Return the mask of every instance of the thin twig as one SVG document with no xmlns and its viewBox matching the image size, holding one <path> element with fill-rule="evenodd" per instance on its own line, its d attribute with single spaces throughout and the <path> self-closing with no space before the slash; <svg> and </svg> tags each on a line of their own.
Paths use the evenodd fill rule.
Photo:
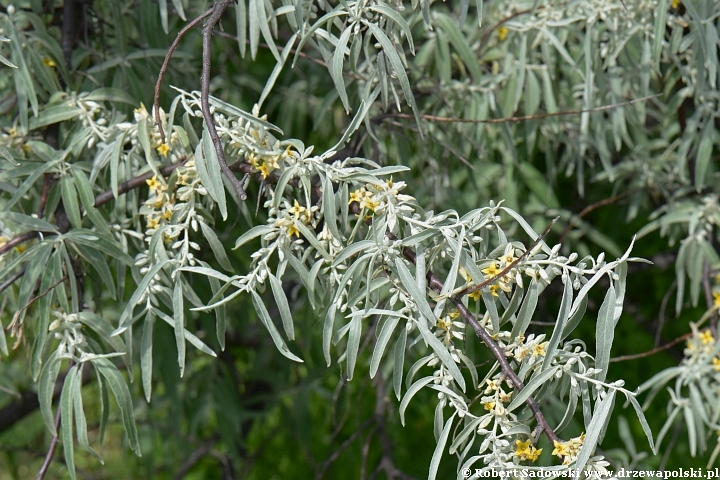
<svg viewBox="0 0 720 480">
<path fill-rule="evenodd" d="M 647 357 L 668 349 L 692 336 L 693 334 L 691 331 L 675 339 L 670 342 L 663 345 L 641 353 L 625 355 L 610 358 L 609 362 L 618 362 L 638 359 Z"/>
<path fill-rule="evenodd" d="M 145 185 L 147 180 L 151 179 L 155 175 L 152 171 L 132 178 L 118 185 L 118 195 L 124 194 L 131 190 Z M 114 198 L 114 194 L 112 190 L 108 190 L 95 196 L 95 207 L 98 207 L 110 201 Z M 164 176 L 169 176 L 173 171 L 187 162 L 188 158 L 186 157 L 177 162 L 165 166 L 160 169 L 160 173 Z"/>
<path fill-rule="evenodd" d="M 26 304 L 15 313 L 15 318 L 23 311 L 28 308 L 36 301 L 45 296 L 49 293 L 61 283 L 67 280 L 69 276 L 65 275 L 46 289 L 42 294 L 35 296 L 28 300 Z"/>
<path fill-rule="evenodd" d="M 553 225 L 558 221 L 559 217 L 556 217 L 546 228 L 522 255 L 508 265 L 497 274 L 491 277 L 479 284 L 467 288 L 457 293 L 456 296 L 460 298 L 465 295 L 482 289 L 501 278 L 528 256 L 531 252 L 549 232 Z"/>
<path fill-rule="evenodd" d="M 202 30 L 203 44 L 203 51 L 201 85 L 201 108 L 207 129 L 215 148 L 219 165 L 223 173 L 228 179 L 235 189 L 239 199 L 243 201 L 247 199 L 247 195 L 243 188 L 242 183 L 232 172 L 229 168 L 226 161 L 222 144 L 216 130 L 214 120 L 210 110 L 209 100 L 211 60 L 211 39 L 213 31 L 225 10 L 233 0 L 225 0 L 215 3 L 212 14 L 209 17 Z"/>
<path fill-rule="evenodd" d="M 54 435 L 52 439 L 47 453 L 43 464 L 41 468 L 36 477 L 36 480 L 42 480 L 47 472 L 49 466 L 52 461 L 59 437 L 58 435 Z M 61 414 L 61 410 L 62 409 L 58 408 L 55 418 L 55 426 L 57 432 L 60 424 Z"/>
<path fill-rule="evenodd" d="M 475 317 L 467 308 L 461 299 L 461 294 L 450 297 L 450 301 L 455 305 L 463 320 L 472 327 L 476 334 L 491 351 L 493 355 L 500 365 L 503 373 L 513 384 L 519 393 L 525 386 L 510 365 L 501 347 L 495 342 L 487 331 L 480 325 Z M 549 440 L 553 443 L 559 439 L 545 418 L 533 396 L 529 396 L 525 402 L 528 406 Z M 427 272 L 428 287 L 437 292 L 441 292 L 444 286 L 443 282 L 431 272 Z M 403 250 L 403 254 L 411 263 L 416 264 L 417 259 L 415 252 L 406 246 Z M 547 232 L 552 225 L 536 240 L 536 244 Z M 531 250 L 534 246 L 527 250 Z"/>
<path fill-rule="evenodd" d="M 355 430 L 330 456 L 321 466 L 316 476 L 316 479 L 322 479 L 325 472 L 330 465 L 335 462 L 346 448 L 357 439 L 366 428 L 373 423 L 374 419 L 368 419 Z"/>
<path fill-rule="evenodd" d="M 0 285 L 0 293 L 4 291 L 6 289 L 21 277 L 24 275 L 26 268 L 24 265 L 23 268 L 14 274 L 12 275 L 1 284 Z"/>
<path fill-rule="evenodd" d="M 29 231 L 17 236 L 10 240 L 0 247 L 0 256 L 4 254 L 13 248 L 21 244 L 38 236 L 38 231 Z"/>
<path fill-rule="evenodd" d="M 662 300 L 658 317 L 658 325 L 655 333 L 654 342 L 654 346 L 656 347 L 660 345 L 661 335 L 662 330 L 664 326 L 665 320 L 665 314 L 668 302 L 672 292 L 677 286 L 677 277 L 671 285 L 668 290 L 664 295 Z"/>
<path fill-rule="evenodd" d="M 635 192 L 635 190 L 629 190 L 586 206 L 580 213 L 570 218 L 557 243 L 563 243 L 573 226 L 573 223 L 580 219 L 592 211 L 600 207 L 613 203 L 622 198 Z"/>
<path fill-rule="evenodd" d="M 624 102 L 587 109 L 564 111 L 531 115 L 490 119 L 469 119 L 454 117 L 446 117 L 431 115 L 419 115 L 420 118 L 437 123 L 454 123 L 487 124 L 514 123 L 524 121 L 571 115 L 576 115 L 607 110 L 629 105 L 657 97 L 662 94 L 654 94 L 631 100 Z M 416 119 L 414 115 L 399 113 L 386 113 L 374 117 L 371 121 L 376 121 L 391 117 L 413 120 Z"/>
<path fill-rule="evenodd" d="M 160 133 L 162 143 L 165 144 L 166 140 L 164 130 L 162 126 L 162 122 L 159 111 L 159 104 L 160 90 L 164 76 L 169 65 L 169 62 L 175 50 L 178 46 L 180 41 L 186 33 L 214 11 L 214 6 L 190 22 L 180 31 L 168 50 L 160 70 L 155 87 L 154 100 L 153 104 L 156 123 Z"/>
</svg>

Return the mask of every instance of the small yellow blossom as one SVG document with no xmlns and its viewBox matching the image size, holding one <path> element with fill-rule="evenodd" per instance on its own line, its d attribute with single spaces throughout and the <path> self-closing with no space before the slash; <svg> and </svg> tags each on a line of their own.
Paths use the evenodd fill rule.
<svg viewBox="0 0 720 480">
<path fill-rule="evenodd" d="M 294 200 L 294 206 L 289 209 L 288 213 L 294 216 L 295 220 L 298 220 L 303 213 L 306 212 L 306 208 L 302 206 L 300 206 L 297 200 Z"/>
<path fill-rule="evenodd" d="M 52 68 L 52 67 L 56 67 L 56 64 L 52 58 L 48 57 L 44 57 L 42 60 L 42 63 L 46 66 Z"/>
<path fill-rule="evenodd" d="M 299 238 L 300 237 L 300 233 L 294 222 L 287 227 L 287 236 L 291 238 L 293 234 Z"/>
<path fill-rule="evenodd" d="M 497 266 L 495 262 L 494 261 L 491 265 L 486 268 L 481 270 L 481 272 L 489 277 L 492 277 L 497 275 L 501 271 Z"/>
<path fill-rule="evenodd" d="M 716 307 L 720 307 L 720 292 L 713 292 L 713 305 Z"/>
<path fill-rule="evenodd" d="M 679 6 L 681 2 L 681 0 L 672 0 L 671 3 L 671 8 L 673 9 L 677 9 Z"/>
<path fill-rule="evenodd" d="M 489 288 L 489 290 L 492 295 L 493 296 L 497 297 L 499 295 L 498 292 L 500 289 L 501 288 L 497 285 L 491 285 Z"/>
<path fill-rule="evenodd" d="M 454 310 L 454 311 L 449 313 L 448 315 L 451 319 L 455 319 L 459 317 L 459 315 L 460 315 L 458 310 Z"/>
<path fill-rule="evenodd" d="M 536 461 L 543 449 L 536 449 L 531 443 L 531 439 L 524 442 L 520 440 L 516 440 L 516 448 L 515 455 L 521 460 L 525 460 Z"/>
<path fill-rule="evenodd" d="M 488 401 L 490 402 L 483 402 L 482 404 L 486 411 L 491 411 L 495 408 L 496 402 L 492 402 Z"/>
<path fill-rule="evenodd" d="M 155 217 L 148 217 L 147 219 L 147 223 L 146 225 L 147 229 L 154 229 L 158 227 L 159 223 L 159 218 Z"/>
<path fill-rule="evenodd" d="M 568 447 L 567 442 L 562 442 L 554 441 L 554 448 L 552 452 L 552 455 L 559 456 L 565 456 L 569 455 L 569 451 Z"/>
<path fill-rule="evenodd" d="M 720 358 L 715 357 L 712 360 L 713 367 L 715 371 L 720 372 Z"/>
<path fill-rule="evenodd" d="M 160 182 L 158 180 L 157 176 L 154 176 L 150 179 L 146 180 L 146 182 L 150 189 L 158 193 L 163 192 L 168 188 Z"/>
<path fill-rule="evenodd" d="M 471 299 L 477 301 L 481 298 L 481 294 L 480 290 L 477 290 L 472 292 L 467 296 Z M 491 286 L 490 289 L 492 293 L 492 290 L 493 286 Z"/>
<path fill-rule="evenodd" d="M 500 26 L 497 30 L 497 34 L 498 38 L 500 41 L 504 41 L 506 38 L 508 33 L 508 29 L 504 26 Z"/>
<path fill-rule="evenodd" d="M 168 153 L 170 150 L 169 144 L 163 143 L 156 149 L 159 154 L 167 158 Z"/>
<path fill-rule="evenodd" d="M 700 339 L 703 345 L 714 344 L 715 340 L 710 330 L 706 330 L 700 333 Z"/>
<path fill-rule="evenodd" d="M 436 327 L 445 331 L 449 330 L 452 326 L 452 324 L 451 320 L 447 319 L 438 319 L 437 324 L 436 322 Z"/>
<path fill-rule="evenodd" d="M 544 342 L 540 344 L 538 344 L 533 346 L 532 353 L 533 356 L 545 356 L 546 352 L 546 346 L 548 342 Z"/>
</svg>

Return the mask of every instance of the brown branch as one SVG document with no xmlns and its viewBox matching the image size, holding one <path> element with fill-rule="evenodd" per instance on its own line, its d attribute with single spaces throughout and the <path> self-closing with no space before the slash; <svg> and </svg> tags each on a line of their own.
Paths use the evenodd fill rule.
<svg viewBox="0 0 720 480">
<path fill-rule="evenodd" d="M 56 435 L 54 435 L 52 439 L 43 463 L 36 477 L 36 480 L 43 480 L 53 458 L 59 438 L 58 430 L 60 425 L 61 415 L 61 408 L 58 407 L 54 422 L 56 431 Z"/>
<path fill-rule="evenodd" d="M 211 39 L 213 31 L 225 10 L 233 0 L 223 0 L 214 4 L 213 10 L 202 30 L 203 44 L 201 87 L 201 108 L 207 129 L 215 148 L 219 165 L 223 173 L 228 179 L 233 186 L 240 200 L 244 201 L 247 197 L 241 182 L 232 172 L 229 168 L 226 161 L 222 144 L 216 130 L 214 120 L 210 109 L 209 100 L 211 60 Z"/>
<path fill-rule="evenodd" d="M 24 275 L 26 268 L 24 265 L 23 268 L 14 274 L 12 275 L 1 284 L 0 285 L 0 293 L 4 291 L 6 289 L 21 277 Z"/>
<path fill-rule="evenodd" d="M 155 174 L 152 172 L 146 172 L 146 173 L 132 178 L 118 185 L 118 195 L 124 194 L 131 190 L 145 185 L 147 180 L 151 179 Z M 95 199 L 95 207 L 98 207 L 110 201 L 114 198 L 113 190 L 108 190 L 97 195 Z M 186 157 L 177 162 L 165 166 L 160 169 L 160 173 L 165 177 L 171 174 L 174 170 L 183 165 L 187 162 L 188 158 Z"/>
<path fill-rule="evenodd" d="M 160 133 L 162 144 L 166 143 L 165 133 L 162 126 L 162 122 L 159 111 L 160 91 L 163 79 L 169 65 L 169 62 L 175 50 L 186 33 L 214 11 L 214 6 L 190 22 L 182 29 L 178 32 L 177 36 L 169 48 L 161 67 L 155 87 L 154 100 L 154 112 L 156 123 Z"/>
<path fill-rule="evenodd" d="M 366 428 L 373 423 L 374 419 L 368 419 L 362 424 L 341 444 L 338 447 L 322 465 L 321 465 L 315 478 L 319 480 L 323 478 L 325 472 L 339 457 L 346 448 L 357 439 Z"/>
<path fill-rule="evenodd" d="M 556 217 L 546 228 L 522 255 L 508 265 L 497 274 L 491 277 L 479 284 L 467 288 L 457 293 L 456 296 L 460 298 L 465 295 L 479 290 L 486 287 L 501 278 L 528 256 L 531 252 L 549 232 L 552 227 L 560 217 Z"/>
<path fill-rule="evenodd" d="M 642 97 L 624 102 L 587 109 L 564 111 L 531 115 L 490 119 L 469 119 L 454 117 L 446 117 L 431 115 L 419 115 L 420 118 L 437 123 L 459 123 L 482 124 L 514 123 L 524 121 L 549 118 L 560 116 L 576 115 L 600 111 L 608 110 L 636 103 L 660 96 L 662 94 L 655 94 Z M 386 113 L 373 117 L 372 121 L 376 121 L 391 117 L 413 120 L 416 119 L 414 115 L 399 113 Z"/>
<path fill-rule="evenodd" d="M 569 219 L 568 223 L 560 236 L 559 243 L 563 243 L 573 226 L 573 223 L 580 219 L 592 211 L 603 206 L 613 203 L 622 198 L 635 192 L 637 190 L 629 190 L 586 206 L 581 212 Z"/>
<path fill-rule="evenodd" d="M 689 332 L 663 345 L 641 353 L 625 355 L 616 357 L 610 358 L 609 362 L 618 362 L 638 359 L 647 357 L 659 352 L 666 350 L 683 341 L 691 337 L 694 333 Z"/>
<path fill-rule="evenodd" d="M 38 231 L 29 231 L 17 236 L 10 240 L 0 247 L 0 256 L 6 253 L 11 249 L 21 244 L 38 236 Z"/>
<path fill-rule="evenodd" d="M 525 386 L 510 365 L 501 347 L 495 342 L 487 331 L 479 324 L 477 320 L 464 304 L 461 299 L 462 293 L 455 296 L 450 297 L 450 301 L 455 305 L 463 320 L 472 327 L 475 333 L 491 351 L 493 355 L 500 365 L 503 373 L 512 383 L 519 393 Z M 532 396 L 529 396 L 525 402 L 532 412 L 536 420 L 552 444 L 559 439 L 543 415 L 537 403 Z M 430 271 L 427 273 L 428 287 L 437 292 L 441 292 L 444 286 L 443 282 Z M 410 262 L 416 265 L 416 254 L 408 247 L 404 247 L 403 254 Z M 537 238 L 536 245 L 549 230 L 551 224 L 542 235 Z M 535 245 L 525 251 L 528 253 Z"/>
</svg>

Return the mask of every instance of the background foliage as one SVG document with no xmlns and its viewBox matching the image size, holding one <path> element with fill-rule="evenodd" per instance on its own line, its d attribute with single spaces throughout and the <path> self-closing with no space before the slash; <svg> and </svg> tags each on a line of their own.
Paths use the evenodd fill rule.
<svg viewBox="0 0 720 480">
<path fill-rule="evenodd" d="M 460 411 L 466 423 L 487 414 L 513 431 L 509 445 L 492 441 L 493 461 L 556 466 L 578 454 L 558 458 L 521 401 L 515 418 L 501 414 L 485 396 L 498 360 L 450 306 L 450 293 L 516 262 L 509 278 L 498 278 L 464 304 L 509 352 L 552 347 L 552 355 L 509 356 L 552 427 L 564 424 L 559 438 L 603 440 L 580 454 L 610 462 L 608 469 L 711 466 L 717 454 L 720 403 L 717 316 L 720 300 L 718 244 L 717 80 L 718 3 L 708 0 L 413 2 L 242 1 L 227 7 L 211 41 L 210 101 L 226 159 L 248 190 L 245 203 L 223 175 L 201 110 L 202 22 L 180 39 L 159 90 L 165 140 L 154 123 L 153 88 L 169 46 L 186 23 L 214 6 L 212 1 L 3 1 L 0 90 L 0 226 L 2 230 L 0 368 L 0 478 L 28 478 L 41 468 L 61 409 L 70 420 L 57 429 L 65 454 L 56 453 L 48 477 L 127 478 L 423 478 L 437 469 L 437 478 L 452 478 L 488 437 L 473 425 L 464 439 L 449 421 Z M 408 247 L 449 286 L 441 293 L 416 272 Z M 419 379 L 435 376 L 447 391 L 415 390 L 398 370 Z M 556 321 L 574 326 L 564 343 L 553 343 Z M 588 309 L 573 318 L 564 298 L 580 302 L 585 291 Z M 646 414 L 621 408 L 636 390 Z M 655 455 L 644 431 L 645 417 L 660 453 Z M 654 263 L 622 261 L 630 254 Z M 598 280 L 593 291 L 581 287 L 590 279 Z M 543 240 L 536 238 L 559 216 Z"/>
</svg>

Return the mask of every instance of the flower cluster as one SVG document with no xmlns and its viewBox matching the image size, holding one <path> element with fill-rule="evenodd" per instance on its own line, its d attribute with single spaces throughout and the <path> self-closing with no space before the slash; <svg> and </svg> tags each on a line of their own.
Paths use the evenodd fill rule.
<svg viewBox="0 0 720 480">
<path fill-rule="evenodd" d="M 576 437 L 564 442 L 554 441 L 554 448 L 551 454 L 561 457 L 563 460 L 563 465 L 569 465 L 576 460 L 585 439 L 585 435 L 584 433 L 577 437 Z"/>
<path fill-rule="evenodd" d="M 532 440 L 528 439 L 529 440 L 523 441 L 518 439 L 515 443 L 516 445 L 515 455 L 519 461 L 526 461 L 528 460 L 532 462 L 536 461 L 543 449 L 542 448 L 538 449 L 532 444 Z"/>
</svg>

